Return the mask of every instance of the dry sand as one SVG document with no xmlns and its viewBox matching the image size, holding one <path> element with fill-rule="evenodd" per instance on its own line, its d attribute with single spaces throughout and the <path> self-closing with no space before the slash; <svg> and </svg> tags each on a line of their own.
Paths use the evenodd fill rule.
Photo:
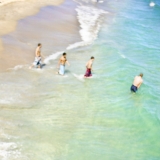
<svg viewBox="0 0 160 160">
<path fill-rule="evenodd" d="M 4 35 L 14 30 L 17 24 L 17 21 L 25 17 L 36 14 L 39 10 L 41 7 L 49 5 L 60 5 L 64 0 L 28 0 L 0 0 L 0 36 Z M 1 38 L 0 41 L 0 51 L 2 51 L 2 47 Z"/>
</svg>

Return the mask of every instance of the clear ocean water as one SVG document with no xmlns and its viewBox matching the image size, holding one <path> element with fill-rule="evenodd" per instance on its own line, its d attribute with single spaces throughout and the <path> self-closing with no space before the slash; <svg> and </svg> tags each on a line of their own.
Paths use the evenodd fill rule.
<svg viewBox="0 0 160 160">
<path fill-rule="evenodd" d="M 120 0 L 106 1 L 96 4 L 84 0 L 79 3 L 73 5 L 71 1 L 65 6 L 69 7 L 81 7 L 77 11 L 78 19 L 82 29 L 80 32 L 83 41 L 69 46 L 67 50 L 64 46 L 57 48 L 57 52 L 52 51 L 45 61 L 48 64 L 41 70 L 36 69 L 30 70 L 28 68 L 29 64 L 25 65 L 19 65 L 0 74 L 0 134 L 0 159 L 5 160 L 112 160 L 160 160 L 160 80 L 160 65 L 159 61 L 160 57 L 159 47 L 160 41 L 160 2 L 156 0 L 154 8 L 149 6 L 150 0 Z M 57 57 L 65 50 L 68 54 L 68 60 L 72 63 L 70 67 L 66 66 L 66 75 L 63 77 L 56 75 Z M 141 71 L 144 75 L 144 83 L 136 94 L 131 94 L 130 89 L 134 76 L 138 75 Z M 86 61 L 92 56 L 95 56 L 95 61 L 93 67 L 93 77 L 89 79 L 83 79 Z M 44 7 L 37 15 L 27 18 L 27 22 L 35 20 L 40 21 L 40 16 L 52 11 L 52 6 Z M 60 32 L 55 36 L 65 37 L 66 42 L 68 37 L 75 38 L 68 33 Z M 44 31 L 45 37 L 50 36 L 49 31 Z M 17 27 L 25 23 L 25 18 Z M 35 28 L 32 22 L 29 28 Z M 16 33 L 11 33 L 11 35 L 16 37 Z M 72 15 L 67 15 L 68 20 Z"/>
</svg>

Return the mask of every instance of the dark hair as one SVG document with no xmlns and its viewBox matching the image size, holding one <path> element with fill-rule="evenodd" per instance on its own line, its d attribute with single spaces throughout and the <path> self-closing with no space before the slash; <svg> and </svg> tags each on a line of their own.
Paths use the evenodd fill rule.
<svg viewBox="0 0 160 160">
<path fill-rule="evenodd" d="M 41 46 L 41 43 L 38 43 L 38 46 Z"/>
<path fill-rule="evenodd" d="M 91 58 L 92 59 L 94 59 L 93 55 Z"/>
<path fill-rule="evenodd" d="M 140 73 L 139 76 L 143 77 L 143 73 Z"/>
<path fill-rule="evenodd" d="M 65 53 L 64 51 L 63 56 L 67 54 Z"/>
</svg>

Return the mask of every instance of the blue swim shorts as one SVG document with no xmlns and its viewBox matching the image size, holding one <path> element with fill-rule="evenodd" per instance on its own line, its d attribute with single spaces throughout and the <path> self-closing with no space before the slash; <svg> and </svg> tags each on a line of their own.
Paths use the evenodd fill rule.
<svg viewBox="0 0 160 160">
<path fill-rule="evenodd" d="M 132 85 L 130 89 L 132 92 L 136 92 L 138 89 L 136 86 Z"/>
</svg>

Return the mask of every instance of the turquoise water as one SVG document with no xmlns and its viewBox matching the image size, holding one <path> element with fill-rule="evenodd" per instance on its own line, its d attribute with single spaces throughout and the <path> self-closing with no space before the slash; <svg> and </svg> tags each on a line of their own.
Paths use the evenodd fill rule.
<svg viewBox="0 0 160 160">
<path fill-rule="evenodd" d="M 159 83 L 160 74 L 158 72 L 160 68 L 159 62 L 159 30 L 160 20 L 159 16 L 160 10 L 158 6 L 154 8 L 150 8 L 147 2 L 143 1 L 139 2 L 135 1 L 130 1 L 116 17 L 114 17 L 113 24 L 108 27 L 107 25 L 103 28 L 98 39 L 95 43 L 94 47 L 94 52 L 96 56 L 95 64 L 96 70 L 95 74 L 99 76 L 90 83 L 90 100 L 88 104 L 86 116 L 77 128 L 77 132 L 73 136 L 74 138 L 70 141 L 68 149 L 69 155 L 66 159 L 87 159 L 97 159 L 122 160 L 126 159 L 135 160 L 156 160 L 160 159 L 159 117 L 160 111 L 159 106 L 160 102 L 159 97 L 160 90 Z M 144 72 L 144 83 L 136 95 L 130 94 L 129 88 L 134 76 L 141 72 Z"/>
<path fill-rule="evenodd" d="M 160 85 L 159 81 L 160 77 L 159 51 L 160 37 L 159 27 L 160 25 L 160 7 L 155 0 L 156 5 L 153 9 L 149 5 L 149 1 L 142 0 L 138 1 L 132 0 L 126 0 L 122 2 L 119 1 L 105 2 L 97 7 L 111 12 L 106 17 L 97 39 L 93 44 L 68 51 L 68 58 L 72 66 L 66 68 L 66 77 L 60 77 L 55 75 L 57 60 L 52 60 L 42 71 L 30 70 L 26 67 L 15 70 L 8 71 L 0 74 L 1 90 L 1 97 L 5 102 L 1 100 L 1 110 L 0 115 L 1 133 L 0 154 L 3 159 L 12 160 L 74 160 L 123 160 L 127 159 L 132 160 L 160 160 L 160 111 L 159 107 Z M 144 74 L 144 83 L 136 94 L 131 94 L 130 89 L 134 76 L 141 72 Z M 92 55 L 95 56 L 93 78 L 84 80 L 82 77 L 85 71 L 85 63 Z"/>
</svg>

